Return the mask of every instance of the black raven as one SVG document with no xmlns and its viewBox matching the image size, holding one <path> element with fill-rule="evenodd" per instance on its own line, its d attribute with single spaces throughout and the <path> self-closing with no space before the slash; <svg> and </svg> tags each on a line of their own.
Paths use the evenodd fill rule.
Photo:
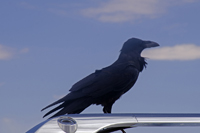
<svg viewBox="0 0 200 133">
<path fill-rule="evenodd" d="M 111 65 L 100 70 L 97 70 L 93 73 L 74 84 L 70 90 L 70 93 L 65 96 L 57 101 L 53 103 L 42 109 L 42 111 L 54 105 L 61 103 L 61 104 L 44 115 L 44 117 L 54 112 L 55 111 L 60 110 L 50 118 L 57 116 L 67 114 L 77 114 L 82 112 L 86 108 L 92 104 L 101 105 L 103 106 L 103 113 L 111 113 L 112 106 L 115 102 L 117 100 L 132 87 L 135 83 L 137 79 L 139 74 L 143 69 L 146 65 L 145 58 L 140 55 L 142 51 L 146 48 L 155 47 L 160 45 L 156 43 L 151 41 L 144 41 L 140 39 L 135 38 L 131 38 L 125 42 L 120 52 L 118 59 Z"/>
</svg>

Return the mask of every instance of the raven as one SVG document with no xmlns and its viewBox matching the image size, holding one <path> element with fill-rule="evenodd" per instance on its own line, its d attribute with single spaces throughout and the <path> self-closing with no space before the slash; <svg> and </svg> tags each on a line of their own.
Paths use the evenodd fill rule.
<svg viewBox="0 0 200 133">
<path fill-rule="evenodd" d="M 144 57 L 141 57 L 141 52 L 146 48 L 155 47 L 160 45 L 157 42 L 147 41 L 135 38 L 131 38 L 124 43 L 119 56 L 117 60 L 111 65 L 100 70 L 96 70 L 95 72 L 91 74 L 74 84 L 70 90 L 69 89 L 70 93 L 58 100 L 42 109 L 42 111 L 54 105 L 61 103 L 60 105 L 55 108 L 51 110 L 42 117 L 44 117 L 58 110 L 60 110 L 50 118 L 66 114 L 76 114 L 81 113 L 84 109 L 93 104 L 99 105 L 103 105 L 103 113 L 111 113 L 112 106 L 115 102 L 117 100 L 132 87 L 135 83 L 140 73 L 147 64 Z"/>
</svg>

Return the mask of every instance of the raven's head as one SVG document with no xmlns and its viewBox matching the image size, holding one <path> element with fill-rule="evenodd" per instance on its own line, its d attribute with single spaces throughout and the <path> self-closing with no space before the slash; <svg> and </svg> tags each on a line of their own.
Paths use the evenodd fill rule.
<svg viewBox="0 0 200 133">
<path fill-rule="evenodd" d="M 128 39 L 124 44 L 121 50 L 121 53 L 127 53 L 132 52 L 130 53 L 135 52 L 137 52 L 135 53 L 141 54 L 142 50 L 146 49 L 144 48 L 149 48 L 159 46 L 159 44 L 155 42 L 149 41 L 145 41 L 140 39 L 134 38 L 130 38 L 132 39 Z"/>
</svg>

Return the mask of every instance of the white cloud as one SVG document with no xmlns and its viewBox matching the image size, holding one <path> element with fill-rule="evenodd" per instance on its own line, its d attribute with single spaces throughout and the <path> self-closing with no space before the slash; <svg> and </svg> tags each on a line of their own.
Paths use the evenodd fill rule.
<svg viewBox="0 0 200 133">
<path fill-rule="evenodd" d="M 107 2 L 96 8 L 90 8 L 83 10 L 83 14 L 87 16 L 96 18 L 101 21 L 108 22 L 120 22 L 137 19 L 139 17 L 144 16 L 148 16 L 153 17 L 163 11 L 164 10 L 157 5 L 160 2 L 156 0 L 111 0 Z M 160 10 L 158 9 L 160 8 Z"/>
<path fill-rule="evenodd" d="M 2 118 L 0 121 L 0 130 L 3 132 L 15 133 L 18 132 L 23 132 L 24 128 L 23 129 L 22 125 L 19 124 L 19 122 L 13 119 L 5 117 L 6 118 Z"/>
<path fill-rule="evenodd" d="M 8 47 L 0 44 L 0 60 L 7 60 L 11 59 L 17 55 L 22 54 L 29 52 L 29 49 L 28 48 L 24 48 L 20 50 L 18 50 L 14 48 Z"/>
<path fill-rule="evenodd" d="M 175 2 L 171 0 L 166 1 L 160 0 L 109 0 L 103 3 L 99 6 L 95 8 L 93 7 L 82 10 L 82 14 L 86 16 L 94 18 L 104 22 L 118 22 L 131 21 L 144 17 L 152 18 L 156 17 L 165 12 L 168 6 L 173 5 L 176 3 L 178 4 L 181 3 L 195 2 L 195 0 L 179 0 Z"/>
<path fill-rule="evenodd" d="M 182 45 L 177 45 L 170 47 L 155 48 L 155 49 L 144 50 L 142 53 L 142 56 L 152 59 L 157 60 L 191 60 L 200 59 L 200 46 L 198 46 L 194 44 L 180 44 Z"/>
<path fill-rule="evenodd" d="M 0 46 L 0 60 L 4 60 L 11 59 L 13 56 L 15 52 L 13 48 L 8 47 L 1 45 Z"/>
<path fill-rule="evenodd" d="M 8 118 L 4 118 L 2 119 L 3 123 L 8 124 L 12 123 L 14 121 Z"/>
<path fill-rule="evenodd" d="M 28 53 L 29 52 L 29 48 L 24 48 L 20 50 L 19 53 L 24 54 L 24 53 Z"/>
</svg>

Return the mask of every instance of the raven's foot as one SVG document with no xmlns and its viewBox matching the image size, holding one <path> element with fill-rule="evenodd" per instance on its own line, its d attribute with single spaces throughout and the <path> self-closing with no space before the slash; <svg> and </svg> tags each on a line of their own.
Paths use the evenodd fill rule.
<svg viewBox="0 0 200 133">
<path fill-rule="evenodd" d="M 122 133 L 127 133 L 122 129 L 121 129 Z"/>
</svg>

